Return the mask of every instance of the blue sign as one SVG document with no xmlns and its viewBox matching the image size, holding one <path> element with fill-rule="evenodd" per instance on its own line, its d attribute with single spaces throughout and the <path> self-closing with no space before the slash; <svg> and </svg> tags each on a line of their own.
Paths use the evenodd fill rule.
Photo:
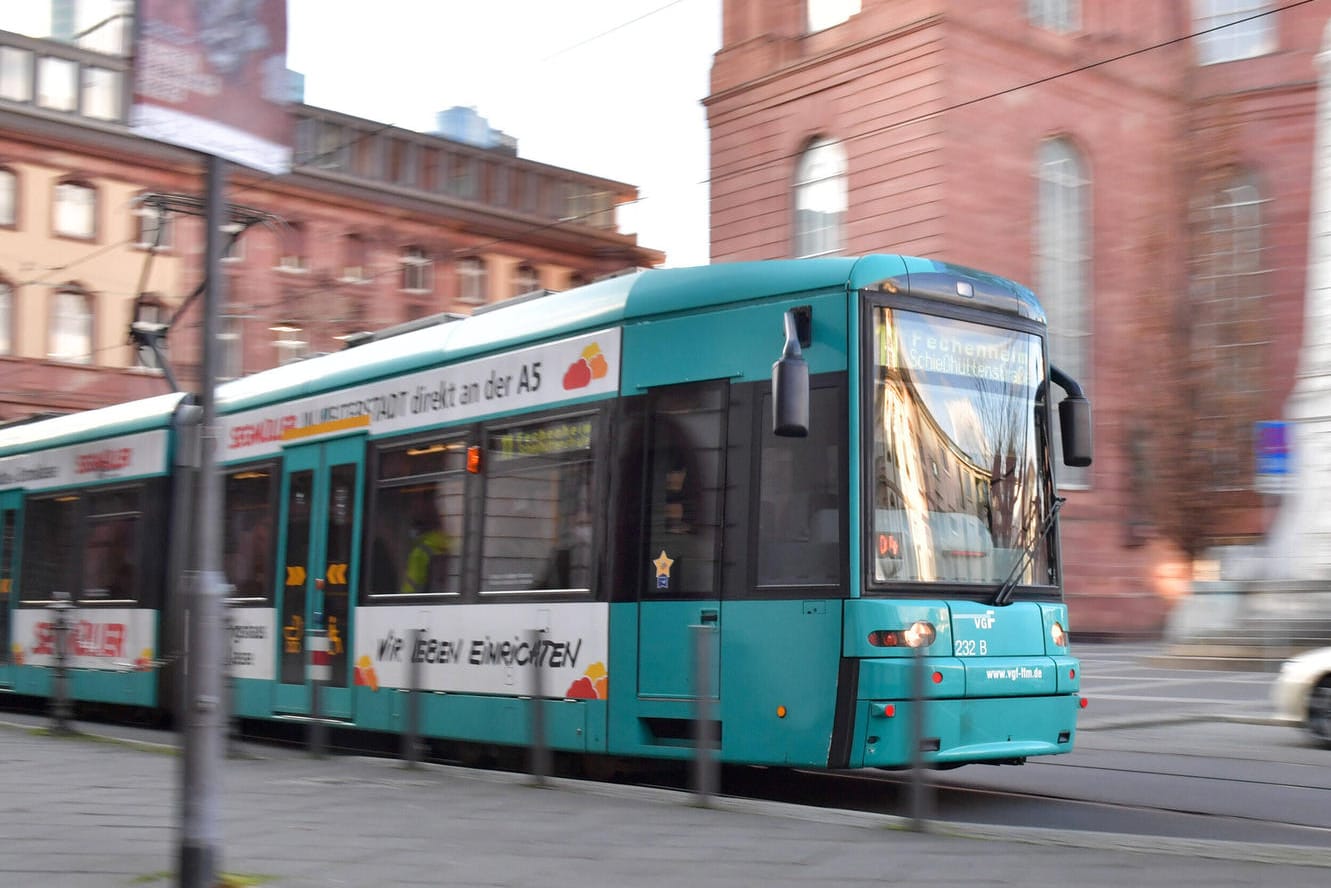
<svg viewBox="0 0 1331 888">
<path fill-rule="evenodd" d="M 1291 480 L 1290 439 L 1289 423 L 1282 421 L 1257 421 L 1255 425 L 1256 487 L 1263 492 L 1282 492 L 1286 483 Z"/>
</svg>

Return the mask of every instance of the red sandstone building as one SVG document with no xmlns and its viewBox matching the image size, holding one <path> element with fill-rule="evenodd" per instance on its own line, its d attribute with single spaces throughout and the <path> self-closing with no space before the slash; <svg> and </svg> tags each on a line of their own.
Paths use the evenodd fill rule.
<svg viewBox="0 0 1331 888">
<path fill-rule="evenodd" d="M 241 234 L 223 262 L 227 283 L 221 335 L 226 344 L 222 375 L 236 378 L 311 353 L 339 350 L 348 336 L 442 312 L 468 313 L 477 306 L 540 289 L 558 290 L 628 269 L 659 264 L 664 257 L 617 229 L 614 207 L 638 198 L 632 185 L 520 158 L 512 147 L 486 148 L 295 104 L 294 170 L 277 177 L 232 167 L 226 193 L 238 219 L 261 220 Z M 167 379 L 127 340 L 131 320 L 166 321 L 180 313 L 168 335 L 169 363 L 183 389 L 198 387 L 199 299 L 185 305 L 203 278 L 203 225 L 191 207 L 206 190 L 201 156 L 134 136 L 125 123 L 129 29 L 58 41 L 0 31 L 0 422 L 80 409 L 168 391 Z M 166 215 L 155 212 L 153 195 L 165 196 Z"/>
<path fill-rule="evenodd" d="M 1052 360 L 1082 380 L 1096 408 L 1096 460 L 1090 470 L 1062 471 L 1064 557 L 1078 630 L 1115 632 L 1158 631 L 1179 580 L 1218 546 L 1253 540 L 1265 530 L 1271 504 L 1254 477 L 1253 421 L 1279 419 L 1293 381 L 1302 328 L 1318 51 L 1331 2 L 1288 4 L 1256 0 L 724 0 L 723 36 L 706 102 L 711 134 L 712 261 L 882 251 L 943 258 L 1009 276 L 1035 288 L 1050 316 Z"/>
</svg>

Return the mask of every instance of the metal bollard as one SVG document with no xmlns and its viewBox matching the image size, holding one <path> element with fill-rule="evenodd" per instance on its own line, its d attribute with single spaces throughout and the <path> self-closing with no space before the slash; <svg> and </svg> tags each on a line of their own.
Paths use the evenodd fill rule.
<svg viewBox="0 0 1331 888">
<path fill-rule="evenodd" d="M 693 625 L 695 648 L 695 679 L 694 683 L 695 703 L 694 735 L 695 747 L 694 770 L 694 785 L 697 806 L 707 807 L 718 788 L 718 762 L 711 749 L 714 740 L 711 713 L 711 693 L 710 680 L 712 652 L 715 634 L 712 624 Z"/>
<path fill-rule="evenodd" d="M 228 758 L 236 758 L 239 754 L 239 729 L 236 704 L 237 686 L 234 662 L 236 638 L 235 619 L 228 609 L 224 616 L 226 644 L 224 680 L 225 686 L 224 730 L 226 742 L 225 753 Z M 234 587 L 230 587 L 229 595 L 234 592 Z"/>
<path fill-rule="evenodd" d="M 420 721 L 421 649 L 424 643 L 425 629 L 417 629 L 413 632 L 408 661 L 408 692 L 406 706 L 405 730 L 402 742 L 402 755 L 407 767 L 412 770 L 417 767 L 421 758 L 420 737 Z"/>
<path fill-rule="evenodd" d="M 913 649 L 912 687 L 911 751 L 911 829 L 920 833 L 927 829 L 928 811 L 928 789 L 923 760 L 925 664 L 922 646 Z"/>
<path fill-rule="evenodd" d="M 541 630 L 531 630 L 529 637 L 532 652 L 530 660 L 532 666 L 531 695 L 531 767 L 533 784 L 539 786 L 547 786 L 551 770 L 551 755 L 546 736 L 545 717 L 543 700 L 545 693 L 539 653 L 543 634 Z"/>
<path fill-rule="evenodd" d="M 310 755 L 317 758 L 324 756 L 327 745 L 327 727 L 321 713 L 321 690 L 323 685 L 331 679 L 331 668 L 327 632 L 322 626 L 322 618 L 317 616 L 307 634 L 307 646 L 309 653 L 308 672 L 311 700 L 311 718 L 308 738 Z"/>
<path fill-rule="evenodd" d="M 53 652 L 54 663 L 51 712 L 53 720 L 52 732 L 58 734 L 73 734 L 71 722 L 73 710 L 69 689 L 69 652 L 70 612 L 74 609 L 67 592 L 55 590 L 51 606 L 54 643 Z"/>
</svg>

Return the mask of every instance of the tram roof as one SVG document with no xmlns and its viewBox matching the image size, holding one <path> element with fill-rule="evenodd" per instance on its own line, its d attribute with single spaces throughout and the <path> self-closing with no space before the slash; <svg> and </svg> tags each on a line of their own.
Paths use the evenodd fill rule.
<svg viewBox="0 0 1331 888">
<path fill-rule="evenodd" d="M 309 358 L 227 383 L 218 392 L 218 408 L 226 412 L 249 409 L 282 400 L 335 390 L 432 366 L 555 339 L 583 331 L 718 306 L 840 288 L 851 290 L 876 287 L 890 278 L 899 283 L 957 273 L 981 284 L 996 304 L 1013 313 L 1043 321 L 1044 315 L 1031 291 L 1003 278 L 933 260 L 882 254 L 866 256 L 724 263 L 688 268 L 650 269 L 598 281 L 575 289 L 495 305 L 471 315 L 365 343 L 341 352 Z"/>
<path fill-rule="evenodd" d="M 0 456 L 153 430 L 167 427 L 180 403 L 188 396 L 182 393 L 169 393 L 113 405 L 0 428 Z"/>
</svg>

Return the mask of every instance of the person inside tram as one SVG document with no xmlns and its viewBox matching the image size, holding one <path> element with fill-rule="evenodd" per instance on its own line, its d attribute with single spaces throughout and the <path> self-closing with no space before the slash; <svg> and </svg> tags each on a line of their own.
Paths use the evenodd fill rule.
<svg viewBox="0 0 1331 888">
<path fill-rule="evenodd" d="M 444 571 L 445 560 L 452 547 L 452 540 L 443 528 L 443 521 L 435 502 L 433 491 L 427 490 L 420 494 L 413 506 L 411 523 L 412 543 L 407 557 L 402 590 L 403 594 L 419 594 L 432 591 L 432 577 L 441 580 L 445 576 Z"/>
</svg>

